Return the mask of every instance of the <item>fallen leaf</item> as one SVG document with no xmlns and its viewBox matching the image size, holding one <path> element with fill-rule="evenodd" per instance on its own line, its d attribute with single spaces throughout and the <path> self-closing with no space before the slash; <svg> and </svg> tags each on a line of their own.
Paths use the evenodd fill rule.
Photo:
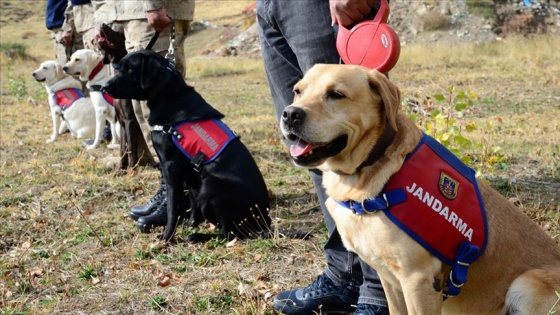
<svg viewBox="0 0 560 315">
<path fill-rule="evenodd" d="M 100 282 L 100 279 L 97 277 L 93 277 L 93 276 L 91 277 L 92 283 L 92 284 L 96 284 Z"/>
<path fill-rule="evenodd" d="M 169 277 L 165 276 L 164 276 L 162 280 L 157 283 L 157 286 L 162 287 L 166 287 L 170 285 L 171 283 L 171 279 Z"/>
<path fill-rule="evenodd" d="M 236 244 L 237 240 L 237 238 L 234 238 L 234 239 L 227 243 L 226 244 L 226 248 L 228 248 L 232 247 Z"/>
<path fill-rule="evenodd" d="M 39 268 L 34 268 L 36 269 L 29 270 L 28 273 L 28 277 L 38 277 L 42 276 L 43 272 L 43 270 Z"/>
</svg>

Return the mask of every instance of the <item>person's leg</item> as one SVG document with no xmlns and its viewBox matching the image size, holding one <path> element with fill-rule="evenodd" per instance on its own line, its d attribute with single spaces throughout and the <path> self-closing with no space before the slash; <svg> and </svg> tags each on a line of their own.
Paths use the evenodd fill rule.
<svg viewBox="0 0 560 315">
<path fill-rule="evenodd" d="M 63 32 L 61 28 L 56 28 L 51 31 L 51 37 L 53 40 L 54 45 L 55 57 L 58 62 L 63 65 L 70 60 L 70 55 L 67 54 L 69 51 L 63 44 L 59 42 L 60 37 L 61 39 L 62 32 Z"/>
<path fill-rule="evenodd" d="M 292 86 L 302 78 L 304 73 L 316 63 L 339 63 L 339 56 L 336 50 L 334 34 L 331 26 L 329 6 L 327 2 L 321 0 L 288 2 L 284 1 L 263 1 L 258 2 L 257 13 L 263 58 L 274 104 L 277 120 L 281 117 L 284 107 L 290 104 L 293 99 Z M 360 300 L 355 302 L 384 305 L 386 304 L 377 273 L 371 268 L 366 269 L 367 275 L 363 275 L 359 258 L 345 249 L 338 234 L 333 220 L 327 210 L 324 203 L 327 197 L 321 183 L 322 176 L 320 171 L 312 171 L 310 174 L 314 184 L 327 227 L 329 233 L 329 237 L 324 247 L 327 264 L 326 275 L 337 285 L 345 284 L 351 290 L 360 290 Z M 308 12 L 303 16 L 297 12 Z M 365 277 L 367 284 L 363 281 Z"/>
<path fill-rule="evenodd" d="M 155 32 L 145 19 L 140 19 L 136 20 L 130 20 L 123 23 L 125 39 L 125 45 L 128 53 L 141 50 L 146 48 L 147 45 Z M 132 100 L 132 102 L 135 114 L 145 140 L 155 159 L 157 155 L 153 148 L 151 136 L 151 127 L 149 126 L 148 119 L 150 111 L 145 101 Z"/>
</svg>

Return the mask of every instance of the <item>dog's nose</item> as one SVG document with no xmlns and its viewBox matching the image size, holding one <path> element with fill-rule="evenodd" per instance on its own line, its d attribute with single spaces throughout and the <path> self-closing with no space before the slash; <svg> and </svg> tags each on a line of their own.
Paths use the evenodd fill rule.
<svg viewBox="0 0 560 315">
<path fill-rule="evenodd" d="M 63 68 L 63 71 L 66 71 L 64 72 L 68 71 L 68 66 L 63 66 L 62 70 Z"/>
<path fill-rule="evenodd" d="M 293 106 L 289 106 L 284 109 L 282 116 L 282 120 L 285 125 L 289 127 L 294 127 L 302 125 L 305 119 L 306 115 L 305 111 L 299 107 Z"/>
</svg>

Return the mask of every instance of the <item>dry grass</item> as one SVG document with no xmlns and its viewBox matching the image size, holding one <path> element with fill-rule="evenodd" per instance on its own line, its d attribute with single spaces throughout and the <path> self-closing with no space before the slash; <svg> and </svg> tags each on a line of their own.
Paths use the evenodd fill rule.
<svg viewBox="0 0 560 315">
<path fill-rule="evenodd" d="M 0 43 L 18 42 L 27 45 L 29 59 L 9 60 L 1 53 L 2 81 L 0 92 L 0 224 L 0 309 L 6 314 L 160 314 L 270 314 L 270 296 L 280 290 L 306 285 L 323 270 L 322 245 L 325 239 L 325 231 L 306 172 L 293 167 L 280 140 L 261 60 L 189 58 L 187 80 L 212 104 L 227 115 L 225 121 L 242 136 L 263 172 L 272 197 L 272 215 L 279 224 L 314 231 L 315 237 L 308 241 L 285 239 L 254 240 L 227 244 L 218 240 L 202 245 L 187 244 L 184 240 L 191 230 L 179 226 L 177 243 L 165 246 L 157 242 L 157 233 L 140 234 L 127 216 L 130 206 L 144 202 L 157 190 L 158 172 L 152 169 L 140 169 L 122 177 L 104 166 L 104 157 L 116 154 L 104 148 L 91 152 L 82 151 L 78 141 L 66 135 L 50 146 L 45 143 L 50 133 L 50 117 L 42 87 L 31 79 L 31 71 L 52 54 L 51 42 L 39 16 L 30 16 L 17 26 L 2 18 Z M 508 197 L 517 197 L 523 210 L 542 226 L 545 231 L 560 243 L 559 169 L 560 161 L 560 133 L 558 122 L 560 115 L 560 60 L 554 47 L 560 47 L 558 38 L 536 38 L 529 40 L 510 39 L 485 46 L 441 47 L 403 47 L 401 60 L 390 76 L 401 88 L 405 97 L 443 93 L 451 84 L 462 90 L 471 90 L 479 94 L 477 124 L 494 122 L 492 143 L 503 147 L 506 164 L 491 179 L 491 183 Z M 199 1 L 196 16 L 226 21 L 251 1 L 227 1 L 228 6 L 215 7 L 215 1 Z M 18 102 L 7 74 L 21 79 L 27 88 L 24 100 Z M 186 43 L 215 41 L 215 33 L 208 29 Z M 193 57 L 206 48 L 202 44 L 191 49 Z M 486 137 L 482 131 L 472 137 Z M 26 102 L 29 96 L 36 104 Z"/>
</svg>

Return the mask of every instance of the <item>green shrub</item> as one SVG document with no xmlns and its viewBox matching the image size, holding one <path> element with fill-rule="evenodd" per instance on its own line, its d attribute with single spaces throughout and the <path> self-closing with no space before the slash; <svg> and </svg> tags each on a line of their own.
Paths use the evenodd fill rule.
<svg viewBox="0 0 560 315">
<path fill-rule="evenodd" d="M 8 66 L 6 77 L 7 77 L 8 89 L 10 93 L 16 97 L 19 102 L 28 96 L 28 92 L 24 75 L 14 75 L 11 70 L 11 66 Z"/>
<path fill-rule="evenodd" d="M 493 173 L 497 166 L 504 162 L 500 147 L 492 145 L 492 140 L 497 132 L 491 122 L 487 122 L 482 131 L 486 137 L 484 141 L 472 141 L 464 135 L 480 128 L 478 125 L 466 119 L 469 113 L 468 109 L 473 106 L 478 97 L 475 93 L 468 91 L 458 91 L 452 86 L 447 89 L 447 95 L 437 94 L 422 100 L 404 100 L 405 110 L 409 116 L 423 131 L 437 140 L 458 157 L 466 164 L 473 168 L 478 173 Z"/>
</svg>

